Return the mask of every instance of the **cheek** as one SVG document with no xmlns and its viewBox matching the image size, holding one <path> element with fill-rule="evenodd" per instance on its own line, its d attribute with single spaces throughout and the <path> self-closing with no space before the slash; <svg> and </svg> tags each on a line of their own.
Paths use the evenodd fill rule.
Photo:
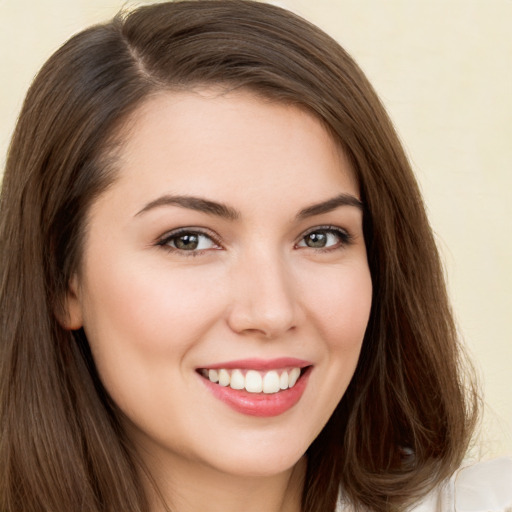
<svg viewBox="0 0 512 512">
<path fill-rule="evenodd" d="M 106 266 L 104 272 L 96 272 L 93 277 L 87 280 L 87 288 L 84 294 L 84 321 L 98 340 L 108 334 L 116 337 L 121 336 L 125 342 L 139 343 L 144 350 L 162 351 L 168 348 L 173 349 L 182 342 L 187 343 L 187 332 L 191 339 L 215 317 L 218 302 L 212 299 L 212 294 L 207 292 L 214 284 L 211 277 L 198 275 L 191 279 L 186 271 L 170 271 L 118 260 L 115 268 Z"/>
<path fill-rule="evenodd" d="M 184 363 L 205 334 L 220 317 L 220 303 L 211 291 L 219 284 L 196 269 L 194 280 L 188 271 L 175 272 L 132 259 L 124 259 L 118 255 L 103 254 L 102 262 L 90 260 L 83 293 L 83 307 L 84 327 L 99 374 L 105 387 L 120 406 L 126 400 L 122 397 L 137 396 L 145 389 L 155 389 L 157 376 L 171 387 L 183 372 Z"/>
<path fill-rule="evenodd" d="M 312 374 L 311 381 L 312 396 L 302 419 L 305 425 L 311 425 L 310 438 L 315 438 L 328 420 L 345 393 L 356 369 L 369 317 L 372 300 L 372 287 L 371 276 L 364 258 L 350 265 L 323 267 L 321 272 L 309 273 L 310 279 L 301 282 L 300 294 L 304 301 L 303 308 L 308 314 L 308 329 L 316 343 L 318 371 Z"/>
<path fill-rule="evenodd" d="M 188 407 L 175 393 L 170 400 L 168 390 L 180 388 L 185 392 L 190 381 L 183 377 L 190 373 L 190 358 L 196 347 L 219 317 L 219 303 L 211 293 L 205 293 L 205 285 L 208 289 L 214 284 L 209 277 L 196 275 L 197 279 L 191 279 L 186 272 L 166 272 L 161 268 L 138 264 L 136 260 L 125 261 L 120 257 L 115 258 L 116 266 L 108 265 L 108 258 L 105 254 L 101 264 L 90 264 L 86 282 L 83 292 L 84 327 L 99 376 L 106 390 L 114 401 L 127 416 L 148 431 L 155 428 L 152 418 L 159 417 L 162 425 L 171 423 L 180 409 Z"/>
<path fill-rule="evenodd" d="M 305 307 L 309 312 L 316 326 L 322 333 L 324 339 L 331 350 L 336 351 L 359 352 L 369 318 L 372 300 L 372 285 L 370 273 L 365 259 L 342 267 L 333 267 L 327 272 L 323 271 L 321 275 L 315 276 L 302 284 L 300 294 L 307 303 Z"/>
</svg>

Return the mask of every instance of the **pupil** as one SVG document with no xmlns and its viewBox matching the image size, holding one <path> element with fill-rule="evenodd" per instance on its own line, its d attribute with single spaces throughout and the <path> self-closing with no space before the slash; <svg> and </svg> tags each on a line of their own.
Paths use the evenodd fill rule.
<svg viewBox="0 0 512 512">
<path fill-rule="evenodd" d="M 313 233 L 309 234 L 307 240 L 307 244 L 309 247 L 318 248 L 324 247 L 326 243 L 327 239 L 326 233 L 318 232 L 317 233 Z"/>
<path fill-rule="evenodd" d="M 198 245 L 198 236 L 193 234 L 189 234 L 187 235 L 182 235 L 178 237 L 175 241 L 175 245 L 178 249 L 191 250 L 196 249 Z"/>
</svg>

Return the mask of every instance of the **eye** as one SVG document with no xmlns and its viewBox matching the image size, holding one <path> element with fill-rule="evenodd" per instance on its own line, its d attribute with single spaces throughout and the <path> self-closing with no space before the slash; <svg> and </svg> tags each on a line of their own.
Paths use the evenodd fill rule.
<svg viewBox="0 0 512 512">
<path fill-rule="evenodd" d="M 214 241 L 212 237 L 202 232 L 190 230 L 178 230 L 180 231 L 170 233 L 157 243 L 158 245 L 172 250 L 188 252 L 197 252 L 212 249 L 220 249 L 219 245 Z"/>
<path fill-rule="evenodd" d="M 310 231 L 301 239 L 297 245 L 297 247 L 304 247 L 316 249 L 333 249 L 344 246 L 350 243 L 352 237 L 347 232 L 339 228 L 331 227 L 319 227 Z"/>
</svg>

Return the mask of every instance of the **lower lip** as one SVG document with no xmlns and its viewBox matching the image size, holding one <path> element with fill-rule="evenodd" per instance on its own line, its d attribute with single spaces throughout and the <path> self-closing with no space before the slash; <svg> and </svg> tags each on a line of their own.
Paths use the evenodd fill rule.
<svg viewBox="0 0 512 512">
<path fill-rule="evenodd" d="M 259 393 L 250 393 L 244 390 L 235 390 L 227 386 L 225 387 L 211 382 L 207 379 L 201 376 L 200 377 L 213 395 L 236 411 L 245 415 L 261 417 L 272 417 L 280 415 L 292 408 L 300 399 L 305 391 L 311 370 L 310 366 L 299 378 L 294 387 L 271 394 Z"/>
</svg>

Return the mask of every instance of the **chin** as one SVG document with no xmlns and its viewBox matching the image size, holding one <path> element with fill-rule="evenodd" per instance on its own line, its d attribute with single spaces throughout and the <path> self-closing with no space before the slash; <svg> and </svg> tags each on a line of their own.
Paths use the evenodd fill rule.
<svg viewBox="0 0 512 512">
<path fill-rule="evenodd" d="M 299 455 L 275 457 L 267 457 L 235 456 L 234 460 L 225 460 L 221 467 L 216 467 L 224 473 L 233 474 L 243 478 L 263 478 L 278 475 L 286 472 L 293 468 L 303 458 L 304 454 Z"/>
<path fill-rule="evenodd" d="M 288 438 L 288 443 L 278 442 L 271 442 L 264 440 L 251 442 L 249 446 L 244 446 L 240 443 L 233 442 L 229 449 L 220 450 L 215 453 L 211 460 L 210 465 L 223 473 L 227 473 L 237 475 L 241 477 L 266 477 L 279 474 L 288 471 L 292 468 L 303 458 L 309 443 L 300 443 L 293 433 Z M 290 440 L 295 441 L 290 444 Z"/>
</svg>

